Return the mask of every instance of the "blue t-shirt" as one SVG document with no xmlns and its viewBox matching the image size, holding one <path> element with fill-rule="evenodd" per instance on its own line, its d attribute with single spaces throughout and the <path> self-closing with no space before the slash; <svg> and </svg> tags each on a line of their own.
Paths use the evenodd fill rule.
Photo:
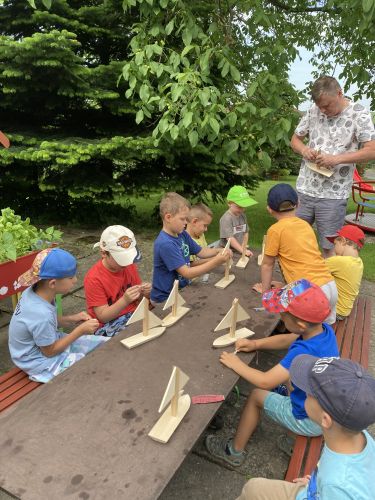
<svg viewBox="0 0 375 500">
<path fill-rule="evenodd" d="M 52 357 L 48 357 L 42 354 L 40 347 L 49 346 L 64 335 L 63 333 L 58 331 L 57 318 L 57 313 L 55 305 L 50 303 L 42 298 L 34 292 L 32 287 L 28 287 L 23 293 L 20 300 L 17 305 L 9 326 L 9 348 L 12 360 L 16 366 L 23 370 L 30 375 L 37 375 L 55 365 L 61 354 Z"/>
<path fill-rule="evenodd" d="M 335 334 L 332 328 L 327 324 L 323 323 L 323 332 L 311 338 L 304 340 L 301 336 L 291 344 L 285 357 L 279 362 L 283 367 L 289 371 L 292 362 L 295 357 L 301 354 L 307 354 L 319 357 L 339 357 L 339 353 Z M 304 406 L 306 398 L 306 393 L 300 389 L 294 384 L 292 384 L 294 389 L 290 395 L 292 406 L 292 413 L 296 419 L 301 419 L 308 418 Z"/>
<path fill-rule="evenodd" d="M 153 283 L 152 284 L 151 299 L 156 302 L 162 302 L 166 300 L 173 287 L 174 280 L 178 279 L 180 289 L 190 282 L 178 274 L 175 270 L 184 265 L 190 266 L 190 255 L 196 255 L 201 251 L 201 247 L 196 243 L 185 230 L 176 237 L 170 235 L 162 230 L 159 234 L 154 243 Z"/>
<path fill-rule="evenodd" d="M 296 496 L 296 500 L 369 500 L 374 499 L 375 455 L 375 442 L 368 432 L 363 431 L 367 441 L 365 448 L 361 453 L 353 454 L 344 454 L 335 452 L 331 450 L 325 445 L 319 461 L 318 467 L 314 472 L 307 487 L 299 491 Z"/>
</svg>

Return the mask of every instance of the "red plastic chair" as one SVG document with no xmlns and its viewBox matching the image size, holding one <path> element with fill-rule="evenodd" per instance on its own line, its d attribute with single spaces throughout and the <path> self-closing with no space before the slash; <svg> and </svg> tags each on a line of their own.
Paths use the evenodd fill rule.
<svg viewBox="0 0 375 500">
<path fill-rule="evenodd" d="M 375 180 L 363 180 L 356 169 L 355 170 L 353 175 L 352 196 L 353 200 L 357 207 L 355 214 L 348 214 L 345 219 L 347 223 L 356 225 L 365 231 L 375 232 L 375 214 L 371 211 L 375 209 Z M 365 208 L 372 210 L 365 212 Z"/>
</svg>

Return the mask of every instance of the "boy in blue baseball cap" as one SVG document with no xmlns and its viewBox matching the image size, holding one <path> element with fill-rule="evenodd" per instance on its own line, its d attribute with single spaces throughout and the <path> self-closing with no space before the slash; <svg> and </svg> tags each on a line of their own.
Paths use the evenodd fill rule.
<svg viewBox="0 0 375 500">
<path fill-rule="evenodd" d="M 246 483 L 238 500 L 258 500 L 267 499 L 287 500 L 291 499 L 302 500 L 306 499 L 349 500 L 365 499 L 369 500 L 374 498 L 375 455 L 375 441 L 365 429 L 375 422 L 375 379 L 360 365 L 350 360 L 336 357 L 320 358 L 304 354 L 296 357 L 291 364 L 290 371 L 291 381 L 307 394 L 305 409 L 310 418 L 322 428 L 325 444 L 317 467 L 310 476 L 296 479 L 292 482 L 262 478 L 254 478 Z"/>
<path fill-rule="evenodd" d="M 13 363 L 27 373 L 31 380 L 45 383 L 83 357 L 90 351 L 108 339 L 104 337 L 88 335 L 93 333 L 98 327 L 98 321 L 92 318 L 84 311 L 73 315 L 57 317 L 57 312 L 55 302 L 56 295 L 69 293 L 77 281 L 76 275 L 77 265 L 75 258 L 68 252 L 59 248 L 48 248 L 38 253 L 34 260 L 31 268 L 18 278 L 19 286 L 28 286 L 17 305 L 9 326 L 9 349 Z M 69 335 L 58 331 L 58 327 L 66 327 L 79 323 Z"/>
</svg>

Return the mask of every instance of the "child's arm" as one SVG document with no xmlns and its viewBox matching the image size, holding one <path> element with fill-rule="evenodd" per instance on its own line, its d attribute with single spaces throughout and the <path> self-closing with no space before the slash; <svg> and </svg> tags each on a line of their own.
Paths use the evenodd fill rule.
<svg viewBox="0 0 375 500">
<path fill-rule="evenodd" d="M 234 371 L 244 379 L 262 389 L 270 390 L 283 383 L 289 380 L 289 371 L 280 364 L 265 372 L 252 368 L 240 360 L 238 356 L 232 353 L 228 353 L 224 351 L 220 357 L 220 362 Z"/>
<path fill-rule="evenodd" d="M 275 263 L 276 257 L 270 256 L 265 254 L 262 261 L 261 270 L 262 289 L 262 293 L 263 293 L 271 288 L 272 276 L 273 271 Z"/>
<path fill-rule="evenodd" d="M 258 350 L 283 350 L 288 349 L 293 342 L 298 339 L 299 335 L 292 333 L 288 333 L 286 334 L 282 334 L 255 340 L 245 339 L 240 339 L 236 341 L 235 345 L 236 351 L 251 352 Z"/>
<path fill-rule="evenodd" d="M 227 261 L 231 256 L 231 252 L 221 250 L 216 256 L 210 259 L 198 266 L 191 267 L 184 265 L 175 270 L 182 276 L 187 279 L 192 279 L 196 277 L 209 272 L 216 267 L 221 264 Z"/>
<path fill-rule="evenodd" d="M 72 323 L 77 323 L 91 319 L 91 316 L 85 311 L 81 311 L 81 312 L 71 315 L 58 316 L 58 326 L 61 327 L 67 327 L 71 326 Z"/>
<path fill-rule="evenodd" d="M 52 357 L 62 352 L 71 344 L 76 340 L 83 335 L 87 334 L 91 334 L 95 332 L 99 326 L 99 322 L 95 319 L 90 319 L 85 321 L 75 328 L 70 334 L 63 337 L 57 340 L 53 344 L 46 346 L 40 346 L 41 351 L 44 355 L 48 357 Z"/>
<path fill-rule="evenodd" d="M 217 255 L 224 250 L 222 249 L 224 248 L 217 247 L 219 248 L 203 247 L 199 253 L 197 255 L 200 259 L 204 259 L 211 258 Z"/>
<path fill-rule="evenodd" d="M 109 306 L 107 304 L 99 306 L 93 307 L 96 316 L 101 323 L 106 323 L 118 317 L 121 311 L 130 304 L 139 298 L 141 294 L 141 285 L 134 285 L 136 286 L 129 287 L 123 295 L 113 304 Z"/>
</svg>

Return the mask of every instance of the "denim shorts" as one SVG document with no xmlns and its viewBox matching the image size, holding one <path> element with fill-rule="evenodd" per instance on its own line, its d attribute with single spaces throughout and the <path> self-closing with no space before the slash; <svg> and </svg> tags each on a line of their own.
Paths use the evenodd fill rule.
<svg viewBox="0 0 375 500">
<path fill-rule="evenodd" d="M 334 235 L 345 223 L 345 219 L 347 203 L 348 199 L 338 199 L 316 198 L 299 192 L 298 197 L 299 203 L 296 214 L 298 217 L 306 221 L 311 225 L 315 222 L 319 237 L 320 246 L 324 249 L 328 250 L 334 247 L 326 238 L 326 236 Z"/>
<path fill-rule="evenodd" d="M 292 406 L 290 397 L 281 395 L 276 393 L 270 392 L 264 402 L 264 410 L 267 416 L 284 427 L 299 435 L 308 436 L 318 436 L 322 434 L 322 430 L 320 426 L 308 418 L 302 419 L 296 419 L 292 412 Z"/>
</svg>

